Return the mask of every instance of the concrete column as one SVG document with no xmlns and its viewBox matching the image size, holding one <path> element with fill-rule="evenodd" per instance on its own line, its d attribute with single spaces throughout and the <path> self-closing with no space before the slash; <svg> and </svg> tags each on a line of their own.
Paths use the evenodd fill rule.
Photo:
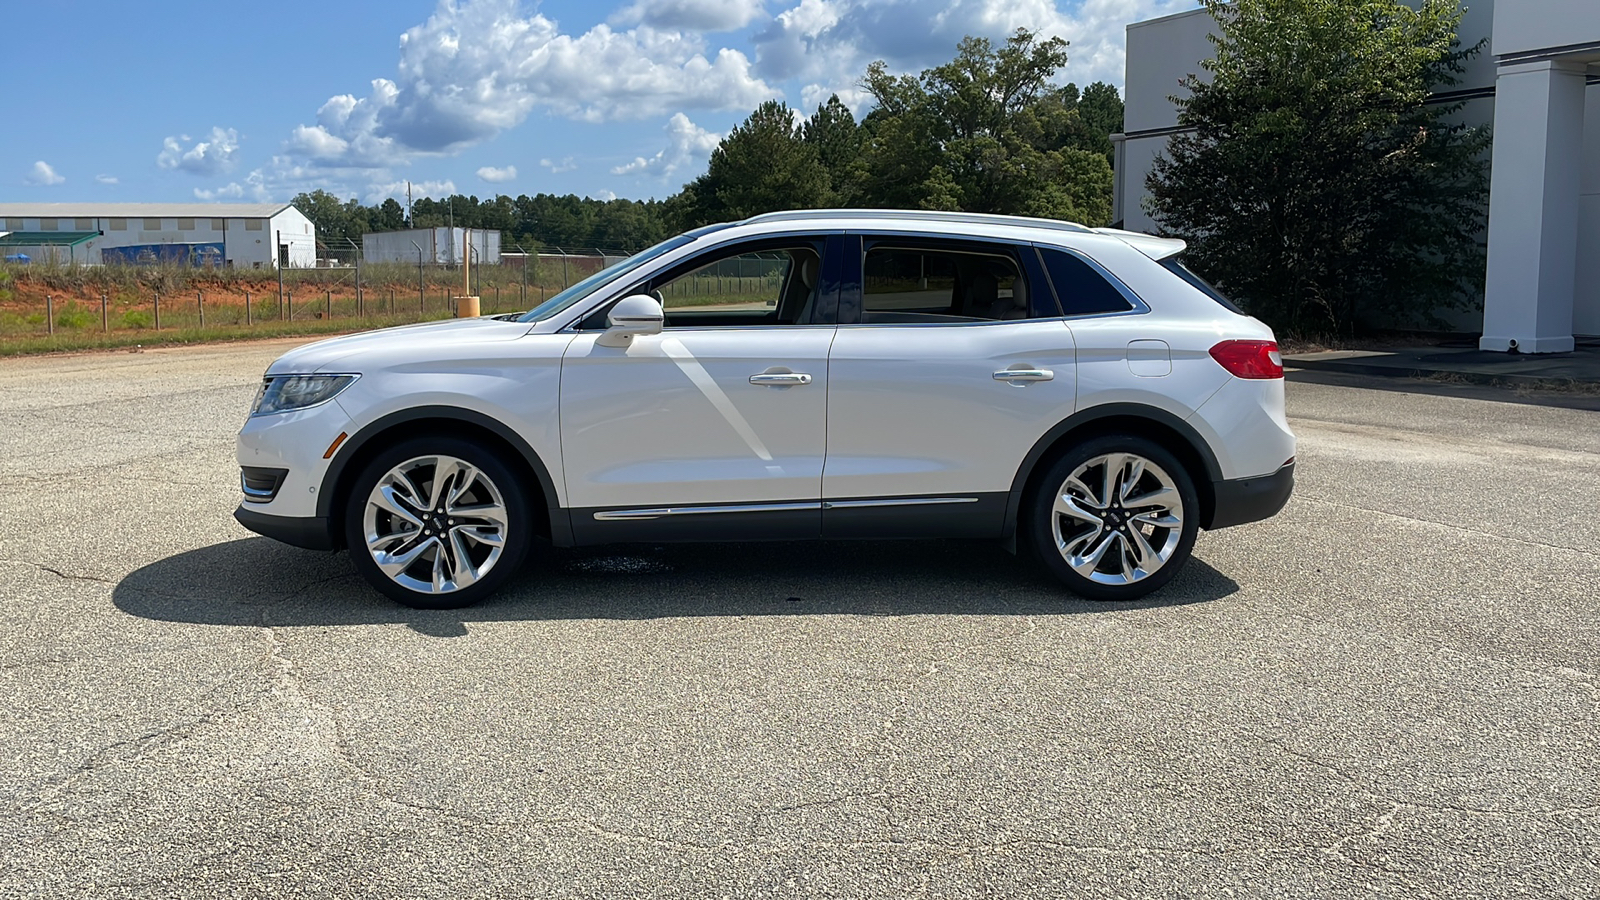
<svg viewBox="0 0 1600 900">
<path fill-rule="evenodd" d="M 1497 72 L 1484 322 L 1480 349 L 1532 353 L 1566 352 L 1574 349 L 1573 320 L 1585 90 L 1585 65 L 1541 60 L 1500 66 Z"/>
</svg>

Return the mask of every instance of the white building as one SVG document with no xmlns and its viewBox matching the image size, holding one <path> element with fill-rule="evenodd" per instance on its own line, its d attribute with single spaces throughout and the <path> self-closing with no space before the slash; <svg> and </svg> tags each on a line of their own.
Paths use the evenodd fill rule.
<svg viewBox="0 0 1600 900">
<path fill-rule="evenodd" d="M 1439 98 L 1443 102 L 1466 101 L 1460 118 L 1468 124 L 1492 124 L 1494 140 L 1488 238 L 1488 266 L 1481 348 L 1527 352 L 1563 352 L 1574 348 L 1574 335 L 1600 335 L 1600 76 L 1600 0 L 1469 0 L 1458 34 L 1462 47 L 1490 38 L 1486 49 L 1471 61 L 1461 83 Z M 1207 38 L 1215 23 L 1204 9 L 1128 25 L 1127 39 L 1124 136 L 1118 138 L 1113 218 L 1131 230 L 1148 231 L 1157 227 L 1143 208 L 1146 176 L 1171 135 L 1182 131 L 1170 96 L 1183 92 L 1178 81 L 1189 74 L 1206 75 L 1198 63 L 1214 54 Z M 1475 318 L 1458 323 L 1465 330 L 1479 329 Z"/>
<path fill-rule="evenodd" d="M 501 260 L 501 232 L 497 230 L 438 227 L 363 234 L 363 258 L 369 262 L 394 262 L 452 266 L 461 264 L 464 254 L 469 253 L 467 232 L 470 231 L 470 262 L 475 265 L 498 264 Z"/>
<path fill-rule="evenodd" d="M 239 268 L 272 268 L 276 263 L 294 267 L 316 265 L 316 228 L 305 215 L 288 204 L 42 203 L 0 203 L 0 246 L 0 256 L 23 254 L 34 260 L 52 259 L 88 265 L 166 263 Z"/>
</svg>

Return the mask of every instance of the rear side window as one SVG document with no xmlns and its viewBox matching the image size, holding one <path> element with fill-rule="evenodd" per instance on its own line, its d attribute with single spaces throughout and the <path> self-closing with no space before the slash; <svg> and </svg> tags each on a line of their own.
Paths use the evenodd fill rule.
<svg viewBox="0 0 1600 900">
<path fill-rule="evenodd" d="M 1039 248 L 1046 268 L 1066 316 L 1075 316 L 1118 313 L 1133 310 L 1134 306 L 1125 296 L 1091 265 L 1073 254 L 1055 249 Z"/>
<path fill-rule="evenodd" d="M 1175 257 L 1169 257 L 1160 261 L 1161 265 L 1195 288 L 1203 293 L 1228 310 L 1241 315 L 1245 315 L 1244 311 L 1223 294 L 1216 288 L 1189 269 Z"/>
<path fill-rule="evenodd" d="M 870 245 L 863 256 L 862 324 L 950 323 L 1026 319 L 1034 317 L 1027 278 L 1009 248 L 999 246 L 926 244 L 896 239 Z"/>
</svg>

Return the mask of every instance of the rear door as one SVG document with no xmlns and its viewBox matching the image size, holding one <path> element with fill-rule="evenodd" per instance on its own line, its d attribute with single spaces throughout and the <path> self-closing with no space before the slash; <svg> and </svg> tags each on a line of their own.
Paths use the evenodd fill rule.
<svg viewBox="0 0 1600 900">
<path fill-rule="evenodd" d="M 1044 432 L 1073 413 L 1075 400 L 1074 344 L 1032 245 L 938 239 L 910 235 L 868 234 L 847 237 L 839 326 L 829 358 L 828 439 L 822 486 L 825 537 L 938 535 L 986 537 L 1001 535 L 1008 493 L 1025 455 Z"/>
</svg>

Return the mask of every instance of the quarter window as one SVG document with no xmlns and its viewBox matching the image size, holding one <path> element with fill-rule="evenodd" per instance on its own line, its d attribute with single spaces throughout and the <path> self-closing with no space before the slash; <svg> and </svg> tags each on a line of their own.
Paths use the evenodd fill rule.
<svg viewBox="0 0 1600 900">
<path fill-rule="evenodd" d="M 1129 311 L 1135 308 L 1124 295 L 1092 266 L 1074 254 L 1055 249 L 1041 248 L 1040 252 L 1065 315 L 1070 316 L 1109 314 Z"/>
<path fill-rule="evenodd" d="M 869 248 L 863 262 L 863 323 L 886 324 L 1027 319 L 1031 317 L 1028 283 L 1015 259 L 1005 252 L 987 253 L 882 243 Z"/>
</svg>

